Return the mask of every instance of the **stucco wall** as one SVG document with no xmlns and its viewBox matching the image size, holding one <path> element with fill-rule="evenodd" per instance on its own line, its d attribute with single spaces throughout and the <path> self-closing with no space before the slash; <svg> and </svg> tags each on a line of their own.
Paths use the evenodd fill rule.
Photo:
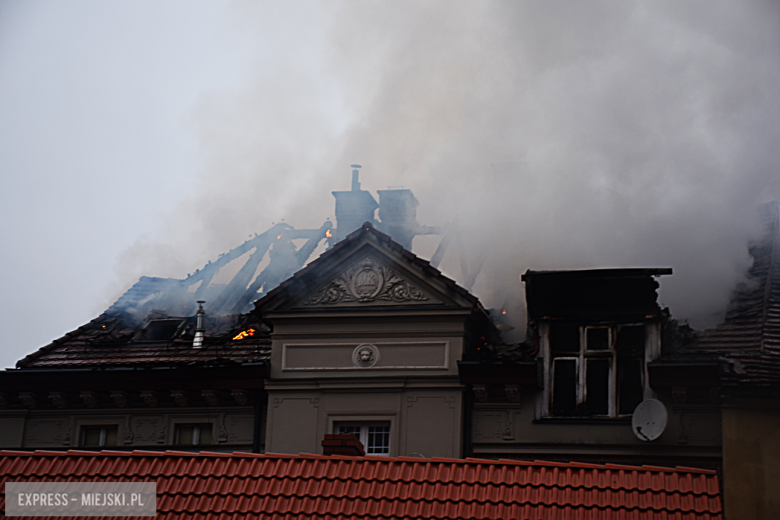
<svg viewBox="0 0 780 520">
<path fill-rule="evenodd" d="M 269 405 L 266 441 L 266 451 L 281 453 L 322 453 L 320 442 L 326 433 L 334 433 L 334 423 L 342 422 L 389 423 L 391 428 L 390 456 L 410 456 L 418 454 L 428 457 L 461 457 L 461 442 L 462 390 L 456 380 L 450 382 L 449 389 L 444 381 L 436 381 L 437 388 L 423 388 L 424 382 L 416 381 L 412 386 L 400 379 L 352 381 L 308 389 L 286 389 L 282 386 L 269 384 Z"/>
<path fill-rule="evenodd" d="M 41 410 L 28 411 L 24 417 L 0 416 L 0 448 L 49 449 L 72 449 L 80 447 L 80 430 L 86 426 L 117 426 L 118 434 L 117 445 L 104 447 L 108 449 L 167 449 L 174 446 L 174 433 L 177 424 L 212 424 L 212 444 L 196 447 L 210 451 L 250 451 L 252 447 L 255 418 L 251 408 L 178 409 L 143 409 L 123 411 L 111 410 L 78 411 L 66 410 L 59 411 Z"/>
</svg>

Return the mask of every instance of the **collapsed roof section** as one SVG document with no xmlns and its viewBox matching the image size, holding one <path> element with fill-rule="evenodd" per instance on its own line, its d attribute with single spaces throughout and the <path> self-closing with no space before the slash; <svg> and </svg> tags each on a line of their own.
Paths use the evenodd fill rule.
<svg viewBox="0 0 780 520">
<path fill-rule="evenodd" d="M 321 242 L 331 235 L 332 223 L 328 220 L 318 229 L 297 229 L 285 224 L 274 225 L 269 230 L 246 241 L 182 280 L 175 279 L 143 277 L 112 305 L 111 309 L 143 316 L 156 309 L 160 309 L 172 316 L 185 316 L 193 314 L 196 309 L 195 301 L 202 300 L 208 301 L 207 310 L 210 315 L 240 314 L 251 310 L 252 302 L 303 266 Z M 213 283 L 215 278 L 223 269 L 230 270 L 235 262 L 235 274 L 225 283 Z M 303 244 L 298 248 L 294 242 L 302 240 Z"/>
<path fill-rule="evenodd" d="M 712 355 L 728 359 L 728 366 L 724 376 L 726 384 L 746 390 L 771 387 L 780 392 L 780 219 L 777 202 L 771 202 L 760 207 L 760 216 L 763 227 L 763 237 L 749 245 L 749 251 L 754 261 L 747 275 L 747 280 L 736 289 L 723 323 L 714 328 L 698 332 L 692 341 L 678 350 L 677 355 Z"/>
</svg>

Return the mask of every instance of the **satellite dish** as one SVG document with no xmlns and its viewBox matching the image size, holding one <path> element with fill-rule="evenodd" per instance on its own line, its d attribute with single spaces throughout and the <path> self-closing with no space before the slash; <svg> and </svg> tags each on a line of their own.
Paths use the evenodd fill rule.
<svg viewBox="0 0 780 520">
<path fill-rule="evenodd" d="M 632 421 L 632 430 L 636 437 L 643 441 L 649 442 L 658 438 L 663 432 L 667 424 L 668 414 L 666 408 L 663 403 L 655 399 L 648 399 L 640 403 L 633 412 Z"/>
</svg>

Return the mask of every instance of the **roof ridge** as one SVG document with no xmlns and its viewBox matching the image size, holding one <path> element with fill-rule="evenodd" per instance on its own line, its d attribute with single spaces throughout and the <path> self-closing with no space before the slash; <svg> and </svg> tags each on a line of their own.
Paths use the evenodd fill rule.
<svg viewBox="0 0 780 520">
<path fill-rule="evenodd" d="M 535 506 L 556 507 L 563 509 L 568 508 L 607 511 L 629 511 L 678 512 L 688 513 L 693 512 L 699 512 L 695 503 L 685 508 L 680 500 L 676 505 L 668 506 L 669 500 L 665 501 L 664 505 L 659 505 L 654 501 L 647 504 L 626 505 L 625 503 L 618 505 L 609 503 L 605 505 L 594 503 L 575 502 L 570 498 L 568 502 L 562 503 L 559 498 L 551 499 L 547 496 L 542 495 L 522 503 Z M 518 504 L 517 500 L 500 500 L 480 499 L 476 497 L 460 498 L 432 498 L 407 496 L 403 501 L 418 504 L 450 504 L 455 507 L 461 504 L 476 504 L 482 506 L 486 505 L 510 507 Z M 284 494 L 276 494 L 266 493 L 264 497 L 289 499 L 314 498 L 319 497 L 317 493 L 305 492 L 298 494 L 291 492 Z M 383 499 L 370 496 L 338 496 L 338 500 L 354 503 L 382 503 Z M 220 493 L 216 492 L 209 493 L 203 492 L 198 496 L 214 497 L 223 496 L 240 497 L 251 497 L 256 495 L 250 492 L 237 494 L 229 492 Z M 175 497 L 181 494 L 177 492 L 165 492 L 159 492 L 159 496 Z M 178 511 L 193 513 L 201 510 L 189 510 L 185 507 L 189 504 L 183 504 Z M 226 505 L 223 510 L 211 510 L 210 513 L 233 512 Z M 384 516 L 380 514 L 376 517 L 387 518 L 394 518 Z M 373 516 L 364 517 L 360 518 L 377 518 Z M 173 512 L 170 506 L 167 512 Z M 658 491 L 658 495 L 665 494 Z"/>
<path fill-rule="evenodd" d="M 614 464 L 598 464 L 578 462 L 530 461 L 507 459 L 483 459 L 471 458 L 461 459 L 434 457 L 427 458 L 400 456 L 396 457 L 370 456 L 325 455 L 304 453 L 295 454 L 234 452 L 230 453 L 202 451 L 198 452 L 189 452 L 172 450 L 160 451 L 135 450 L 131 451 L 104 450 L 99 451 L 75 450 L 37 450 L 33 451 L 15 450 L 0 450 L 0 456 L 28 456 L 33 457 L 66 456 L 138 457 L 152 456 L 157 457 L 174 457 L 238 459 L 242 458 L 265 459 L 335 460 L 360 463 L 369 462 L 392 463 L 402 462 L 406 463 L 411 462 L 419 464 L 454 464 L 466 466 L 483 465 L 500 466 L 523 466 L 553 468 L 587 469 L 616 471 L 620 470 L 665 473 L 690 473 L 716 475 L 716 470 L 678 466 L 674 468 L 648 465 L 637 466 Z"/>
</svg>

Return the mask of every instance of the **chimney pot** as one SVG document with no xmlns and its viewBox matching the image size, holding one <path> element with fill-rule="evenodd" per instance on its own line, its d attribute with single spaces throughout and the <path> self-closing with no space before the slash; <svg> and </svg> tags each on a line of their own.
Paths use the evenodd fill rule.
<svg viewBox="0 0 780 520">
<path fill-rule="evenodd" d="M 196 327 L 195 336 L 193 342 L 193 348 L 202 348 L 204 339 L 204 329 L 203 320 L 205 313 L 203 308 L 204 300 L 197 301 L 199 306 L 198 310 L 196 314 Z"/>
<path fill-rule="evenodd" d="M 365 456 L 365 452 L 363 446 L 358 437 L 354 435 L 338 434 L 325 434 L 324 438 L 321 444 L 323 448 L 323 454 L 327 456 L 334 455 L 354 456 L 359 457 Z"/>
</svg>

